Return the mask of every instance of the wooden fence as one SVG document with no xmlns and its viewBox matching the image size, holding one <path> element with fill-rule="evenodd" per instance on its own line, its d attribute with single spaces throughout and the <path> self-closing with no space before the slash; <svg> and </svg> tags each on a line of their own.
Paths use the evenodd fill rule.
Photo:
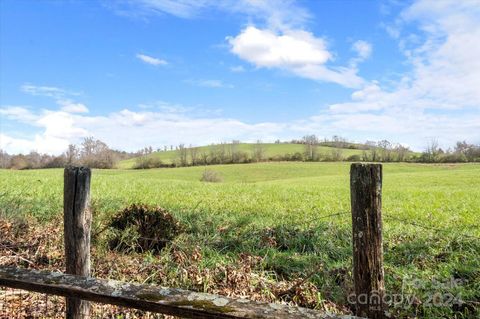
<svg viewBox="0 0 480 319">
<path fill-rule="evenodd" d="M 64 170 L 64 226 L 66 274 L 8 267 L 0 267 L 0 286 L 14 288 L 66 297 L 66 318 L 88 318 L 90 310 L 89 301 L 115 305 L 187 318 L 336 318 L 360 318 L 350 316 L 336 315 L 309 309 L 272 303 L 264 303 L 178 289 L 105 280 L 90 277 L 90 242 L 91 216 L 89 205 L 91 170 L 83 167 L 69 167 Z M 384 318 L 386 309 L 383 301 L 384 289 L 381 204 L 382 168 L 381 164 L 365 164 L 355 163 L 351 165 L 350 178 L 353 240 L 353 274 L 355 289 L 355 302 L 356 315 L 365 318 Z"/>
</svg>

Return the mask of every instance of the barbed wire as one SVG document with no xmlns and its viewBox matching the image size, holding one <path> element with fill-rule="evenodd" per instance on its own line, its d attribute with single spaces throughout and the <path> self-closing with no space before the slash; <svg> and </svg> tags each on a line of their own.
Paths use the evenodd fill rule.
<svg viewBox="0 0 480 319">
<path fill-rule="evenodd" d="M 452 230 L 450 229 L 440 228 L 431 226 L 423 225 L 414 221 L 409 220 L 388 214 L 383 213 L 383 217 L 389 219 L 390 219 L 414 226 L 420 228 L 427 230 L 432 230 L 441 233 L 447 233 L 452 236 Z M 480 240 L 480 237 L 468 234 L 462 233 L 457 235 L 460 237 L 470 238 L 473 239 Z M 476 225 L 470 225 L 469 229 L 470 228 L 480 228 L 480 226 Z"/>
</svg>

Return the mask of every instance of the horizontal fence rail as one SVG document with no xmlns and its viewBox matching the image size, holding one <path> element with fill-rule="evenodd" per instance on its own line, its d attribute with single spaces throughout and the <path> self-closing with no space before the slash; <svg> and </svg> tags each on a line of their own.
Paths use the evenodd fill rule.
<svg viewBox="0 0 480 319">
<path fill-rule="evenodd" d="M 92 278 L 53 272 L 23 269 L 12 267 L 0 267 L 0 286 L 26 290 L 72 298 L 80 298 L 84 300 L 127 307 L 146 311 L 155 312 L 187 318 L 276 318 L 280 319 L 295 318 L 328 319 L 354 319 L 359 317 L 331 314 L 310 309 L 273 303 L 258 302 L 240 298 L 236 299 L 217 295 L 163 287 Z"/>
</svg>

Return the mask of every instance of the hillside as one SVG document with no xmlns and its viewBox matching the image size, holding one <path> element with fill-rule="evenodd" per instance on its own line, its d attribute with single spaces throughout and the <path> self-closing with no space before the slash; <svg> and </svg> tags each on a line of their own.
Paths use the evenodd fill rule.
<svg viewBox="0 0 480 319">
<path fill-rule="evenodd" d="M 274 143 L 264 143 L 263 146 L 265 154 L 265 158 L 280 156 L 287 154 L 304 153 L 304 145 L 301 144 L 285 143 L 278 144 Z M 345 148 L 345 150 L 327 146 L 318 146 L 318 153 L 325 156 L 332 153 L 332 151 L 339 150 L 344 158 L 356 154 L 360 155 L 363 150 Z M 168 151 L 154 152 L 146 157 L 160 159 L 164 164 L 172 163 L 178 156 L 178 151 L 174 150 Z M 255 144 L 247 143 L 241 143 L 236 146 L 238 151 L 252 154 Z M 120 161 L 118 164 L 118 168 L 123 169 L 129 169 L 133 167 L 137 158 L 131 158 L 131 159 Z M 202 147 L 197 147 L 198 153 L 209 152 L 212 146 L 200 146 Z"/>
</svg>

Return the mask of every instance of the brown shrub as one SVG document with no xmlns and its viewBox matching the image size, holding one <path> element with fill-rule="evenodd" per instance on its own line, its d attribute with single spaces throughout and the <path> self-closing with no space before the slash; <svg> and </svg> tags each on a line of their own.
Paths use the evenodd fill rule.
<svg viewBox="0 0 480 319">
<path fill-rule="evenodd" d="M 207 169 L 205 169 L 200 180 L 200 181 L 205 182 L 221 182 L 223 181 L 222 177 L 219 172 L 213 170 Z"/>
<path fill-rule="evenodd" d="M 108 246 L 112 249 L 123 251 L 131 251 L 142 252 L 146 251 L 159 252 L 181 232 L 183 228 L 171 213 L 160 207 L 153 207 L 145 205 L 134 204 L 121 211 L 113 217 L 109 225 L 111 231 L 108 240 Z"/>
</svg>

